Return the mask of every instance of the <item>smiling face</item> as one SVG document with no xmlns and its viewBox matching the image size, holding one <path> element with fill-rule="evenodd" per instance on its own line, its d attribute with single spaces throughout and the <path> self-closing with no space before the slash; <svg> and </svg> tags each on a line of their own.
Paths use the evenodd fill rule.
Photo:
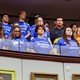
<svg viewBox="0 0 80 80">
<path fill-rule="evenodd" d="M 72 29 L 70 28 L 66 28 L 66 33 L 65 31 L 66 36 L 72 36 Z"/>
</svg>

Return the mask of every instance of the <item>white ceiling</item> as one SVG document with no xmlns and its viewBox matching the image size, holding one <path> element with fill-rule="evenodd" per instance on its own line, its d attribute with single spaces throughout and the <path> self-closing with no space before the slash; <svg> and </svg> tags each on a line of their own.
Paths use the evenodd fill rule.
<svg viewBox="0 0 80 80">
<path fill-rule="evenodd" d="M 30 17 L 34 16 L 33 17 L 37 14 L 39 14 L 45 18 L 55 18 L 59 16 L 63 17 L 65 19 L 80 19 L 80 0 L 0 0 L 0 14 L 7 13 L 10 15 L 18 15 L 18 12 L 21 10 L 26 10 L 28 12 L 28 16 Z"/>
</svg>

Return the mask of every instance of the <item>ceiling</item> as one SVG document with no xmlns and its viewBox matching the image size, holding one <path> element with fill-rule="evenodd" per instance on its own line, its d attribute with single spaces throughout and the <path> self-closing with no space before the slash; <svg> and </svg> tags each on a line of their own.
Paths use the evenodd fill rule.
<svg viewBox="0 0 80 80">
<path fill-rule="evenodd" d="M 71 19 L 78 20 L 79 19 L 80 21 L 80 0 L 0 0 L 0 14 L 7 13 L 10 15 L 16 15 L 17 16 L 20 10 L 24 10 L 28 12 L 28 16 L 30 17 L 34 17 L 36 14 L 40 14 L 42 17 L 47 18 L 51 18 L 51 19 L 55 18 L 59 16 L 64 18 L 65 19 Z"/>
</svg>

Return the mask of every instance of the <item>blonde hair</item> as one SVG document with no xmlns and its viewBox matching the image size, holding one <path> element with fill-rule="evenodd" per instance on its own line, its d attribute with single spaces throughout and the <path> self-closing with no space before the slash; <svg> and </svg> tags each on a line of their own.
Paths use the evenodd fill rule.
<svg viewBox="0 0 80 80">
<path fill-rule="evenodd" d="M 19 25 L 15 24 L 13 26 L 12 33 L 10 37 L 11 39 L 15 38 L 15 34 L 14 33 L 16 28 L 19 28 L 20 32 L 20 36 L 18 37 L 21 37 L 21 30 Z"/>
</svg>

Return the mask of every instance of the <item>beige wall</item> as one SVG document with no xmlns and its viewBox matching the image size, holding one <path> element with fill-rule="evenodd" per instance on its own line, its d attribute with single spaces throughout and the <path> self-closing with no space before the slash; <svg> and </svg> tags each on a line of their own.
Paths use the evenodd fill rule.
<svg viewBox="0 0 80 80">
<path fill-rule="evenodd" d="M 9 70 L 15 70 L 16 72 L 16 80 L 30 80 L 30 76 L 31 72 L 47 73 L 50 74 L 58 74 L 58 76 L 59 80 L 72 80 L 72 74 L 80 74 L 80 64 L 70 63 L 66 63 L 56 62 L 44 61 L 34 60 L 20 59 L 15 58 L 3 57 L 0 56 L 0 69 Z"/>
</svg>

